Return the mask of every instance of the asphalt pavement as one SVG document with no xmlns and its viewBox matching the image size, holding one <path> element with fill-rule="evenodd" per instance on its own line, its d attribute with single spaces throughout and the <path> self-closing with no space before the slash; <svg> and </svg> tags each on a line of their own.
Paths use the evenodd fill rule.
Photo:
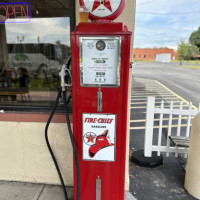
<svg viewBox="0 0 200 200">
<path fill-rule="evenodd" d="M 133 68 L 133 77 L 136 78 L 142 78 L 156 80 L 160 81 L 162 83 L 176 93 L 187 100 L 187 101 L 191 101 L 195 106 L 198 106 L 200 101 L 200 69 L 193 69 L 180 67 L 180 63 L 160 63 L 152 62 L 148 63 L 142 62 L 135 62 Z"/>
<path fill-rule="evenodd" d="M 200 74 L 200 70 L 180 68 L 176 63 L 170 63 L 166 64 L 160 63 L 135 63 L 133 69 L 133 79 L 131 99 L 131 112 L 130 135 L 130 145 L 131 153 L 144 148 L 144 139 L 146 116 L 146 102 L 148 96 L 156 96 L 156 106 L 160 106 L 163 99 L 165 102 L 165 106 L 168 108 L 172 100 L 177 109 L 178 108 L 182 100 L 184 109 L 188 109 L 190 100 L 194 104 L 193 109 L 197 109 L 200 98 L 200 94 L 196 92 L 200 89 L 200 78 L 198 78 Z M 184 157 L 184 155 L 180 155 L 176 158 L 174 153 L 170 153 L 168 158 L 164 153 L 164 163 L 162 166 L 152 169 L 137 166 L 135 163 L 130 162 L 130 191 L 134 196 L 138 200 L 195 200 L 195 198 L 188 194 L 184 187 L 185 170 L 184 170 L 183 165 L 188 161 Z M 168 128 L 168 116 L 165 115 L 162 128 L 163 135 L 162 136 L 162 142 L 167 140 L 166 134 L 165 134 Z M 154 126 L 154 135 L 158 134 L 159 120 L 155 115 Z M 177 115 L 173 119 L 173 124 L 172 133 L 177 131 Z M 187 122 L 183 116 L 182 119 L 181 133 L 185 132 L 185 127 L 187 126 Z M 158 141 L 153 140 L 155 143 Z"/>
</svg>

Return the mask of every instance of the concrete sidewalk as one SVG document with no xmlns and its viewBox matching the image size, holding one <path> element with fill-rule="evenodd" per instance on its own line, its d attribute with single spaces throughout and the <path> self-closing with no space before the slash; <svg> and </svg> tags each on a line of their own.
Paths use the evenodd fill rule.
<svg viewBox="0 0 200 200">
<path fill-rule="evenodd" d="M 11 182 L 1 181 L 0 184 L 0 200 L 65 200 L 64 195 L 61 186 L 50 185 L 36 184 L 25 183 L 15 182 Z M 69 200 L 73 200 L 73 187 L 68 187 L 67 189 Z M 126 197 L 125 200 L 135 200 L 135 198 L 128 192 L 125 193 Z"/>
<path fill-rule="evenodd" d="M 64 196 L 62 188 L 60 186 L 56 186 L 39 184 L 22 183 L 18 182 L 9 182 L 1 181 L 0 184 L 0 199 L 3 200 L 64 200 Z M 67 188 L 69 198 L 72 200 L 73 198 L 73 188 Z"/>
</svg>

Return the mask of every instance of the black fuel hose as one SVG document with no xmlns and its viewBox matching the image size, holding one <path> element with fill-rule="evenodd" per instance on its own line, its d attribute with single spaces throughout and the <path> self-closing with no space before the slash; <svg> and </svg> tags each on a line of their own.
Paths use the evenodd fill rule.
<svg viewBox="0 0 200 200">
<path fill-rule="evenodd" d="M 48 135 L 48 129 L 51 121 L 54 115 L 61 96 L 62 90 L 62 88 L 60 88 L 58 92 L 58 94 L 53 108 L 49 118 L 46 125 L 45 130 L 45 137 L 46 143 L 52 158 L 54 163 L 59 176 L 60 180 L 63 190 L 65 198 L 65 200 L 68 200 L 68 196 L 65 186 L 63 178 L 61 173 L 56 159 L 52 149 L 49 142 Z"/>
<path fill-rule="evenodd" d="M 67 92 L 63 91 L 63 99 L 65 115 L 68 129 L 71 142 L 73 150 L 75 161 L 76 172 L 77 182 L 77 200 L 80 200 L 80 171 L 78 157 L 77 151 L 74 139 L 73 134 L 70 123 L 69 115 L 67 109 L 67 105 L 72 97 L 71 94 L 68 99 L 67 101 L 66 98 L 66 93 Z M 62 92 L 62 88 L 60 88 L 53 108 L 49 118 L 46 125 L 45 130 L 45 137 L 46 143 L 52 158 L 59 176 L 60 180 L 63 190 L 65 198 L 65 200 L 69 200 L 68 197 L 68 196 L 64 182 L 63 178 L 61 173 L 56 159 L 52 149 L 49 142 L 48 135 L 48 129 L 51 121 L 54 115 L 59 102 L 59 100 L 61 97 Z M 67 63 L 67 67 L 69 67 L 71 61 L 71 57 L 70 57 Z"/>
<path fill-rule="evenodd" d="M 78 155 L 74 139 L 70 123 L 69 115 L 67 109 L 66 93 L 67 92 L 63 91 L 63 99 L 64 105 L 65 115 L 67 123 L 69 133 L 73 150 L 75 161 L 76 172 L 77 182 L 77 200 L 80 200 L 80 170 L 78 158 Z"/>
</svg>

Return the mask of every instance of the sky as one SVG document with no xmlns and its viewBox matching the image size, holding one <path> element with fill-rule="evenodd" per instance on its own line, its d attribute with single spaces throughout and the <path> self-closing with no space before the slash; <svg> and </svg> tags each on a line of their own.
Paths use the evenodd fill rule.
<svg viewBox="0 0 200 200">
<path fill-rule="evenodd" d="M 182 41 L 188 42 L 188 37 L 189 39 L 191 33 L 196 30 L 200 27 L 200 0 L 140 0 L 136 0 L 136 19 L 135 24 L 134 47 L 142 48 L 165 47 L 173 48 L 176 50 L 179 43 Z M 195 11 L 197 13 L 191 13 Z M 161 14 L 155 14 L 159 12 Z"/>
<path fill-rule="evenodd" d="M 23 35 L 24 37 L 24 43 L 37 43 L 38 41 L 38 35 L 40 39 L 40 43 L 50 43 L 55 44 L 55 42 L 59 40 L 63 44 L 70 45 L 70 22 L 69 18 L 65 17 L 66 18 L 37 18 L 31 19 L 30 23 L 18 24 L 20 23 L 6 23 L 6 27 L 7 43 L 19 43 L 17 36 L 21 39 Z"/>
<path fill-rule="evenodd" d="M 136 0 L 136 13 L 135 26 L 134 43 L 134 47 L 144 48 L 163 47 L 167 47 L 177 49 L 178 44 L 182 41 L 188 42 L 188 39 L 193 31 L 197 30 L 200 25 L 200 0 Z M 70 25 L 69 18 L 39 18 L 35 19 L 31 19 L 31 22 L 26 24 L 6 24 L 7 40 L 8 43 L 18 43 L 17 36 L 21 39 L 24 35 L 24 43 L 36 43 L 38 42 L 37 38 L 40 37 L 40 43 L 54 43 L 58 40 L 60 40 L 62 44 L 70 45 Z"/>
</svg>

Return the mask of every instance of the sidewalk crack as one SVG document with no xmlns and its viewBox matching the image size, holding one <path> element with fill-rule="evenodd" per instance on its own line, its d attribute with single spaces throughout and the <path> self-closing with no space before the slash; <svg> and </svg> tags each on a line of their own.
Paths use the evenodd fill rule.
<svg viewBox="0 0 200 200">
<path fill-rule="evenodd" d="M 35 200 L 39 200 L 45 188 L 45 185 L 44 185 L 39 195 L 38 194 L 38 198 Z"/>
</svg>

